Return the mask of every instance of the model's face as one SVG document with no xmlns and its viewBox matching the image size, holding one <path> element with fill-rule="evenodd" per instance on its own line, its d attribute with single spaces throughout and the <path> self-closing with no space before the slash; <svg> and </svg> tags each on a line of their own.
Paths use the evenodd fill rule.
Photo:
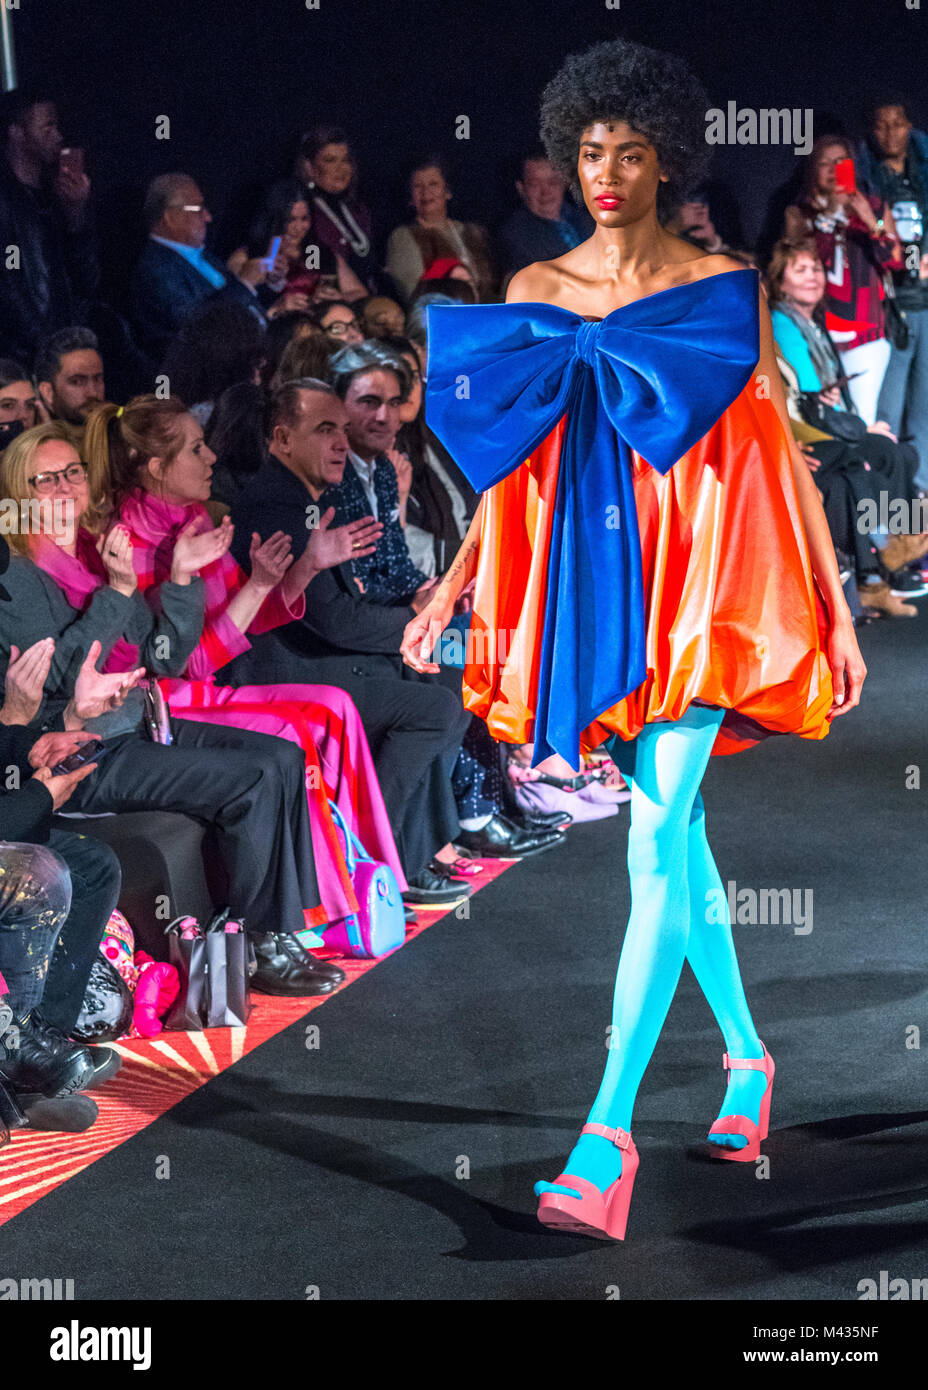
<svg viewBox="0 0 928 1390">
<path fill-rule="evenodd" d="M 299 174 L 307 182 L 313 182 L 324 192 L 336 194 L 343 193 L 348 187 L 354 175 L 355 169 L 347 144 L 336 143 L 323 146 L 313 160 L 302 158 L 298 161 Z"/>
<path fill-rule="evenodd" d="M 179 428 L 182 441 L 181 448 L 172 460 L 164 466 L 159 458 L 150 459 L 141 478 L 145 489 L 168 502 L 179 505 L 208 501 L 210 494 L 210 486 L 215 455 L 204 442 L 202 429 L 194 417 L 189 414 L 179 418 Z"/>
<path fill-rule="evenodd" d="M 806 308 L 813 308 L 823 296 L 825 287 L 825 273 L 821 262 L 809 253 L 801 253 L 788 262 L 783 274 L 782 283 L 782 292 L 800 306 Z"/>
<path fill-rule="evenodd" d="M 351 448 L 362 458 L 369 459 L 392 448 L 400 425 L 401 397 L 402 393 L 400 381 L 393 371 L 378 369 L 360 373 L 353 378 L 346 394 L 345 403 L 348 415 L 347 432 Z"/>
<path fill-rule="evenodd" d="M 90 349 L 84 349 L 66 353 L 61 357 L 59 369 L 52 382 L 40 382 L 41 394 L 52 415 L 75 425 L 82 425 L 92 409 L 105 399 L 103 365 L 102 360 L 97 351 Z"/>
<path fill-rule="evenodd" d="M 655 208 L 659 182 L 667 182 L 668 176 L 662 173 L 656 149 L 641 132 L 636 131 L 623 120 L 591 124 L 582 134 L 578 159 L 578 177 L 586 206 L 598 225 L 608 228 L 624 227 L 637 221 Z"/>
<path fill-rule="evenodd" d="M 21 420 L 25 430 L 36 424 L 37 412 L 36 393 L 30 381 L 21 380 L 0 387 L 0 423 Z"/>
<path fill-rule="evenodd" d="M 817 157 L 815 175 L 817 191 L 823 194 L 830 194 L 834 192 L 835 186 L 835 167 L 838 162 L 848 157 L 850 153 L 843 144 L 838 142 L 828 144 L 822 147 Z"/>
<path fill-rule="evenodd" d="M 539 217 L 549 220 L 555 220 L 560 216 L 565 190 L 564 181 L 548 160 L 531 159 L 525 161 L 522 180 L 517 181 L 516 188 L 528 211 Z"/>
<path fill-rule="evenodd" d="M 901 158 L 905 155 L 909 133 L 912 128 L 903 108 L 899 106 L 887 106 L 876 109 L 873 130 L 874 139 L 884 158 Z"/>
<path fill-rule="evenodd" d="M 446 215 L 450 192 L 440 169 L 432 166 L 416 171 L 412 176 L 410 185 L 411 201 L 417 217 L 441 218 Z"/>
</svg>

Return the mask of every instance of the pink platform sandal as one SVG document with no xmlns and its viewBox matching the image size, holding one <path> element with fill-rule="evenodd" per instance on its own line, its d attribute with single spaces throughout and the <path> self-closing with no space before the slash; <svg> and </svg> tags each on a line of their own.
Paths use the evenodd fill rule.
<svg viewBox="0 0 928 1390">
<path fill-rule="evenodd" d="M 740 1059 L 730 1058 L 727 1052 L 723 1054 L 723 1066 L 727 1073 L 733 1069 L 763 1070 L 768 1081 L 759 1108 L 759 1122 L 756 1126 L 749 1117 L 736 1114 L 723 1117 L 715 1121 L 710 1128 L 709 1134 L 739 1134 L 748 1141 L 743 1148 L 731 1148 L 710 1143 L 706 1144 L 705 1151 L 711 1156 L 723 1161 L 752 1162 L 759 1156 L 761 1142 L 768 1137 L 770 1105 L 775 1068 L 773 1059 L 762 1042 L 764 1056 L 760 1059 Z"/>
<path fill-rule="evenodd" d="M 582 1134 L 594 1134 L 608 1139 L 622 1150 L 622 1170 L 618 1179 L 602 1192 L 587 1180 L 565 1173 L 558 1176 L 554 1183 L 580 1193 L 579 1197 L 547 1190 L 540 1194 L 537 1213 L 539 1221 L 546 1226 L 598 1238 L 623 1240 L 625 1236 L 629 1207 L 639 1156 L 631 1134 L 621 1129 L 610 1129 L 596 1122 L 583 1125 Z"/>
</svg>

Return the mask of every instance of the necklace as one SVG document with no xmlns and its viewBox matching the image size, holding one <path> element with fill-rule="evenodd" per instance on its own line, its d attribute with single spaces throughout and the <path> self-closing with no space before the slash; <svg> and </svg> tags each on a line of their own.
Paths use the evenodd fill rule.
<svg viewBox="0 0 928 1390">
<path fill-rule="evenodd" d="M 349 245 L 358 257 L 363 258 L 367 256 L 370 250 L 370 241 L 357 222 L 346 203 L 342 203 L 341 210 L 344 223 L 314 185 L 310 185 L 313 189 L 313 200 L 317 207 L 327 216 L 341 236 L 343 242 Z"/>
</svg>

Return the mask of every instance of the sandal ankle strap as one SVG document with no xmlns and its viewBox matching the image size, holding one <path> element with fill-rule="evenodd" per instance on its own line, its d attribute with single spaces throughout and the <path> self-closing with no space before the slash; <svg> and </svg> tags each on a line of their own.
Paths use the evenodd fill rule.
<svg viewBox="0 0 928 1390">
<path fill-rule="evenodd" d="M 767 1055 L 766 1047 L 762 1044 L 764 1047 L 764 1056 L 759 1059 L 747 1059 L 731 1058 L 727 1052 L 723 1053 L 723 1067 L 726 1071 L 733 1069 L 765 1070 Z"/>
<path fill-rule="evenodd" d="M 607 1139 L 621 1149 L 628 1149 L 632 1141 L 631 1134 L 620 1128 L 611 1129 L 598 1123 L 588 1123 L 583 1126 L 580 1134 L 594 1134 Z"/>
</svg>

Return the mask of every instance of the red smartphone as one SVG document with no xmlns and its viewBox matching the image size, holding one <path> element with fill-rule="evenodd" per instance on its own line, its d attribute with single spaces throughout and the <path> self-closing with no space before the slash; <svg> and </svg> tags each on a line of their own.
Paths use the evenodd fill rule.
<svg viewBox="0 0 928 1390">
<path fill-rule="evenodd" d="M 846 194 L 852 194 L 856 192 L 854 168 L 854 164 L 852 158 L 846 158 L 835 162 L 835 186 L 837 191 Z"/>
<path fill-rule="evenodd" d="M 60 150 L 59 157 L 59 169 L 62 173 L 69 172 L 81 177 L 85 172 L 84 163 L 84 152 L 82 148 L 76 147 L 65 147 Z"/>
</svg>

